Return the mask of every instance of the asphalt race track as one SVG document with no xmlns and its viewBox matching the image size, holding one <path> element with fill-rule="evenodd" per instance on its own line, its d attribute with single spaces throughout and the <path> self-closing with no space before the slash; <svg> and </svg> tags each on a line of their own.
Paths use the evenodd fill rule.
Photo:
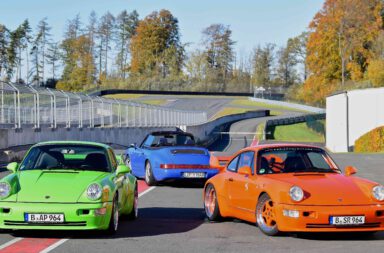
<svg viewBox="0 0 384 253">
<path fill-rule="evenodd" d="M 105 237 L 101 232 L 84 232 L 20 231 L 11 233 L 6 231 L 0 232 L 0 252 L 115 252 L 242 252 L 365 252 L 383 252 L 384 244 L 384 231 L 371 236 L 351 233 L 343 234 L 286 234 L 276 237 L 270 237 L 263 235 L 255 225 L 230 219 L 217 223 L 208 222 L 205 218 L 202 200 L 202 188 L 198 185 L 166 185 L 149 188 L 141 182 L 139 188 L 141 193 L 139 201 L 139 219 L 133 221 L 121 221 L 118 233 L 112 237 Z M 337 154 L 333 156 L 340 166 L 353 165 L 359 169 L 357 176 L 366 177 L 384 184 L 384 155 Z M 250 119 L 235 123 L 228 129 L 230 134 L 223 134 L 223 138 L 210 148 L 219 152 L 230 153 L 236 151 L 252 141 L 253 136 L 247 133 L 254 132 L 261 119 Z M 191 99 L 188 103 L 200 101 Z M 212 105 L 218 104 L 212 101 Z M 176 101 L 172 103 L 181 103 Z"/>
</svg>

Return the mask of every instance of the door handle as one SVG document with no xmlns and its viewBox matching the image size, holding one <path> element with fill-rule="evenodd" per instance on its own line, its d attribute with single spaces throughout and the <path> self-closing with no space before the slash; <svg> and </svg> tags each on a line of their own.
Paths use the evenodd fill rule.
<svg viewBox="0 0 384 253">
<path fill-rule="evenodd" d="M 229 178 L 228 180 L 229 182 L 233 182 L 234 181 L 233 178 Z"/>
</svg>

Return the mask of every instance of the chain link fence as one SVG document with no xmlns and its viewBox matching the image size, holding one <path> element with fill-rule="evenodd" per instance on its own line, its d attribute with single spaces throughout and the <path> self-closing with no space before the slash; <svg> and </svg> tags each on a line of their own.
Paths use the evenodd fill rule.
<svg viewBox="0 0 384 253">
<path fill-rule="evenodd" d="M 31 127 L 35 128 L 48 127 L 54 128 L 63 127 L 67 128 L 76 127 L 81 128 L 86 127 L 90 128 L 97 127 L 163 127 L 186 126 L 198 125 L 207 122 L 207 116 L 206 112 L 200 111 L 191 111 L 181 110 L 159 106 L 150 105 L 124 100 L 110 99 L 78 93 L 67 92 L 46 88 L 0 82 L 0 125 L 4 128 L 16 128 Z"/>
</svg>

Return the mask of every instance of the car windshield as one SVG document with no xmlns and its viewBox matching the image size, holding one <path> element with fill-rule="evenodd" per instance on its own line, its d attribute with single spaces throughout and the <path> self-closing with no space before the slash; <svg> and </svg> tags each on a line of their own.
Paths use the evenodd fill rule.
<svg viewBox="0 0 384 253">
<path fill-rule="evenodd" d="M 292 173 L 311 172 L 334 173 L 339 171 L 336 165 L 326 153 L 326 152 L 319 148 L 295 147 L 283 147 L 279 148 L 273 148 L 261 150 L 258 156 L 258 174 Z"/>
<path fill-rule="evenodd" d="M 163 134 L 149 135 L 146 139 L 143 144 L 143 146 L 148 147 L 153 147 L 174 146 L 195 146 L 195 142 L 193 136 L 181 133 L 176 133 L 174 134 Z"/>
<path fill-rule="evenodd" d="M 104 148 L 90 145 L 43 145 L 34 147 L 30 150 L 20 166 L 20 170 L 77 170 L 100 171 L 110 172 L 111 170 L 110 166 L 108 162 L 106 150 Z"/>
</svg>

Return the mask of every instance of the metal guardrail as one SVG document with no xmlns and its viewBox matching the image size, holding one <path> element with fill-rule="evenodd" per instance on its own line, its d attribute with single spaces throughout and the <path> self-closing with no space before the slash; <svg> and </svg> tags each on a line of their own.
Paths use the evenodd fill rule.
<svg viewBox="0 0 384 253">
<path fill-rule="evenodd" d="M 150 105 L 124 100 L 110 99 L 78 93 L 67 92 L 46 88 L 0 82 L 0 127 L 12 128 L 32 127 L 34 128 L 49 127 L 53 128 L 62 127 L 68 128 L 75 127 L 81 128 L 86 127 L 169 127 L 188 125 L 186 126 L 201 124 L 207 122 L 207 116 L 206 112 L 181 110 L 159 106 Z"/>
</svg>

